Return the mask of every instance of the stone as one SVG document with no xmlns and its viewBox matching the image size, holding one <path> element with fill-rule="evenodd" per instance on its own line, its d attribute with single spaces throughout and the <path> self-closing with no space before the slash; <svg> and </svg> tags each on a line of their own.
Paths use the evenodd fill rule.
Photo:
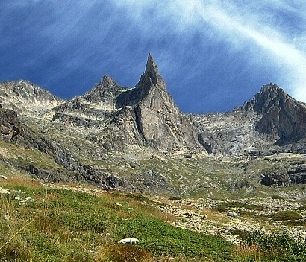
<svg viewBox="0 0 306 262">
<path fill-rule="evenodd" d="M 0 187 L 0 194 L 10 194 L 10 191 L 7 189 Z"/>
<path fill-rule="evenodd" d="M 0 108 L 0 138 L 7 141 L 11 141 L 15 139 L 19 134 L 21 130 L 21 124 L 16 112 L 12 110 Z"/>
<path fill-rule="evenodd" d="M 152 147 L 156 149 L 168 151 L 173 151 L 186 148 L 197 149 L 201 147 L 198 142 L 196 132 L 190 118 L 183 115 L 175 104 L 172 98 L 166 89 L 166 85 L 162 77 L 159 73 L 157 66 L 150 54 L 146 65 L 146 69 L 135 88 L 122 93 L 117 99 L 117 107 L 124 110 L 119 116 L 126 123 L 133 123 L 135 124 L 123 127 L 128 128 L 132 130 L 124 130 L 131 134 L 137 134 L 138 143 Z"/>
<path fill-rule="evenodd" d="M 136 238 L 123 238 L 125 239 L 120 239 L 122 240 L 118 241 L 118 243 L 125 244 L 136 244 L 140 241 Z"/>
<path fill-rule="evenodd" d="M 227 215 L 230 217 L 237 218 L 239 216 L 237 212 L 233 211 L 228 211 Z"/>
</svg>

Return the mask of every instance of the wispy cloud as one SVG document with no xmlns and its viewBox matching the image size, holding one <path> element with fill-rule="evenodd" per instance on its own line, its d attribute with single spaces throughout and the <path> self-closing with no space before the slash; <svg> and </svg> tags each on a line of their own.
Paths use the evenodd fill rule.
<svg viewBox="0 0 306 262">
<path fill-rule="evenodd" d="M 221 1 L 181 0 L 163 1 L 162 5 L 159 1 L 155 1 L 127 0 L 128 1 L 114 1 L 118 6 L 129 9 L 129 12 L 134 20 L 141 24 L 143 30 L 150 28 L 147 17 L 148 13 L 158 9 L 158 13 L 155 17 L 156 22 L 156 33 L 163 34 L 163 27 L 165 23 L 170 23 L 172 27 L 177 33 L 181 33 L 187 30 L 196 30 L 204 35 L 202 37 L 212 37 L 211 29 L 217 32 L 213 37 L 227 41 L 231 44 L 233 49 L 242 49 L 249 45 L 255 45 L 259 47 L 263 55 L 267 57 L 267 62 L 283 67 L 279 73 L 285 84 L 288 91 L 298 99 L 306 101 L 306 50 L 302 43 L 305 38 L 305 32 L 301 31 L 297 32 L 290 32 L 290 27 L 288 28 L 282 25 L 281 17 L 277 17 L 280 11 L 286 13 L 290 12 L 294 14 L 295 18 L 305 21 L 306 17 L 306 5 L 305 1 L 291 1 L 281 0 L 259 1 L 247 3 L 244 1 Z M 257 59 L 259 53 L 249 53 L 249 58 L 255 60 Z M 169 30 L 165 30 L 165 35 L 168 31 Z"/>
<path fill-rule="evenodd" d="M 0 46 L 0 80 L 25 78 L 51 88 L 58 95 L 65 97 L 81 94 L 97 81 L 99 76 L 106 73 L 111 75 L 123 85 L 131 86 L 136 83 L 143 68 L 147 52 L 152 51 L 169 86 L 170 91 L 183 110 L 194 112 L 230 110 L 258 91 L 260 85 L 271 81 L 279 84 L 295 97 L 306 102 L 306 43 L 306 1 L 302 0 L 171 0 L 167 1 L 155 0 L 21 0 L 1 0 L 0 33 L 1 37 Z"/>
</svg>

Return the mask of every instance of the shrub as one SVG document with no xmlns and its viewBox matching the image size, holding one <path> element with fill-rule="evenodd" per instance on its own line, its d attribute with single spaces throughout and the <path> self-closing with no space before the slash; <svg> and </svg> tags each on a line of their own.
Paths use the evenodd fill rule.
<svg viewBox="0 0 306 262">
<path fill-rule="evenodd" d="M 299 237 L 293 238 L 286 233 L 274 233 L 270 235 L 259 231 L 255 231 L 248 234 L 244 236 L 243 242 L 249 247 L 256 246 L 259 252 L 261 252 L 263 258 L 266 258 L 262 261 L 306 261 L 306 243 L 304 237 Z"/>
<path fill-rule="evenodd" d="M 182 200 L 183 199 L 179 196 L 171 196 L 170 195 L 169 200 L 174 201 Z"/>
<path fill-rule="evenodd" d="M 149 262 L 153 261 L 153 257 L 151 253 L 142 248 L 138 246 L 131 245 L 115 244 L 110 244 L 106 245 L 103 245 L 100 249 L 96 256 L 95 261 L 100 262 L 114 261 L 119 262 Z"/>
<path fill-rule="evenodd" d="M 280 221 L 297 220 L 302 219 L 302 217 L 298 212 L 290 210 L 286 210 L 288 211 L 281 211 L 274 214 L 273 213 L 272 219 L 276 221 Z"/>
</svg>

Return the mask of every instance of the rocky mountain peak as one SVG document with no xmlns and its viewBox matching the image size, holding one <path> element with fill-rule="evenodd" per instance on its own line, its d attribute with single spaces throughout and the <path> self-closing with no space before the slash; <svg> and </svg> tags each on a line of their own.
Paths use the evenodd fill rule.
<svg viewBox="0 0 306 262">
<path fill-rule="evenodd" d="M 9 81 L 0 83 L 0 103 L 2 103 L 3 108 L 14 110 L 19 114 L 22 115 L 44 114 L 46 112 L 50 109 L 60 104 L 63 100 L 53 95 L 48 91 L 28 81 L 22 80 L 15 81 Z"/>
<path fill-rule="evenodd" d="M 279 94 L 285 94 L 284 90 L 278 86 L 279 85 L 272 83 L 267 84 L 263 85 L 260 91 L 261 94 L 266 93 L 272 94 L 270 93 Z"/>
<path fill-rule="evenodd" d="M 149 52 L 149 54 L 146 65 L 145 75 L 148 75 L 151 79 L 153 84 L 157 85 L 157 79 L 159 75 L 158 68 L 158 67 L 153 58 L 151 54 Z"/>
<path fill-rule="evenodd" d="M 18 97 L 21 99 L 25 99 L 32 100 L 34 99 L 43 100 L 57 101 L 61 100 L 50 93 L 50 92 L 34 84 L 29 81 L 23 80 L 19 80 L 17 81 L 9 81 L 0 83 L 0 95 L 3 95 L 11 97 Z"/>
<path fill-rule="evenodd" d="M 91 90 L 83 96 L 81 97 L 88 101 L 93 103 L 104 102 L 113 104 L 116 97 L 122 92 L 123 88 L 120 87 L 110 76 L 106 75 L 105 75 L 97 85 Z"/>
<path fill-rule="evenodd" d="M 151 54 L 149 54 L 145 70 L 135 88 L 122 92 L 117 98 L 117 108 L 123 108 L 122 118 L 124 123 L 133 123 L 129 131 L 124 133 L 131 133 L 130 137 L 139 137 L 138 141 L 147 145 L 160 149 L 174 150 L 174 148 L 185 148 L 183 147 L 196 148 L 199 146 L 195 136 L 194 129 L 189 119 L 183 116 L 175 104 L 171 96 L 166 89 L 166 85 L 162 77 L 158 72 L 158 68 Z"/>
<path fill-rule="evenodd" d="M 108 75 L 104 75 L 99 84 L 99 86 L 106 88 L 112 87 L 115 86 L 117 87 L 118 86 L 116 82 Z"/>
<path fill-rule="evenodd" d="M 141 77 L 139 82 L 137 85 L 137 87 L 141 87 L 147 89 L 153 87 L 153 86 L 165 89 L 166 87 L 165 83 L 163 79 L 159 73 L 158 67 L 153 58 L 151 54 L 149 54 L 148 57 L 146 65 L 145 71 Z"/>
<path fill-rule="evenodd" d="M 285 91 L 276 84 L 271 83 L 265 85 L 261 88 L 260 92 L 255 95 L 252 99 L 245 103 L 243 107 L 243 109 L 248 111 L 252 110 L 258 113 L 261 113 L 268 112 L 272 106 L 273 108 L 274 106 L 279 107 L 283 106 L 284 103 L 286 103 L 286 100 L 295 100 L 287 94 L 286 95 Z"/>
<path fill-rule="evenodd" d="M 162 77 L 159 73 L 157 64 L 155 63 L 153 58 L 151 54 L 149 54 L 146 65 L 145 72 L 141 76 L 139 81 L 133 89 L 128 90 L 120 95 L 117 100 L 117 107 L 121 108 L 127 106 L 136 106 L 140 103 L 148 103 L 148 106 L 157 110 L 162 110 L 163 104 L 166 99 L 166 103 L 171 104 L 171 108 L 175 106 L 171 98 L 166 89 L 166 85 Z"/>
<path fill-rule="evenodd" d="M 256 125 L 256 128 L 259 132 L 271 135 L 277 142 L 282 143 L 294 142 L 306 137 L 306 108 L 305 104 L 296 100 L 290 96 L 282 89 L 275 84 L 270 83 L 262 87 L 259 93 L 256 94 L 252 99 L 245 103 L 242 109 L 246 111 L 252 111 L 262 116 Z"/>
</svg>

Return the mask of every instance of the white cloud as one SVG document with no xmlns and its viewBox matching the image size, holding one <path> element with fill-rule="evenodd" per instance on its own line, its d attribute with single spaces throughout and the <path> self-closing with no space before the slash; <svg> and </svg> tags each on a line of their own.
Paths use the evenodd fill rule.
<svg viewBox="0 0 306 262">
<path fill-rule="evenodd" d="M 301 40 L 305 37 L 305 32 L 295 32 L 294 36 L 279 24 L 277 24 L 278 20 L 279 11 L 293 13 L 295 17 L 305 22 L 306 16 L 306 3 L 301 0 L 290 1 L 284 0 L 263 0 L 254 2 L 252 1 L 248 4 L 243 1 L 216 1 L 208 0 L 204 1 L 200 0 L 176 0 L 159 2 L 155 0 L 150 1 L 140 0 L 128 0 L 124 1 L 114 1 L 120 7 L 128 8 L 132 18 L 138 21 L 145 31 L 148 26 L 148 20 L 146 16 L 146 11 L 153 7 L 158 8 L 155 20 L 157 29 L 162 35 L 164 22 L 171 23 L 174 29 L 179 33 L 183 31 L 196 30 L 203 33 L 203 37 L 207 37 L 212 27 L 218 33 L 217 37 L 227 41 L 236 49 L 242 49 L 251 43 L 261 48 L 263 53 L 268 59 L 270 63 L 283 67 L 280 78 L 284 80 L 285 87 L 292 95 L 298 99 L 306 102 L 306 49 Z M 257 59 L 258 54 L 249 54 L 250 59 Z"/>
</svg>

